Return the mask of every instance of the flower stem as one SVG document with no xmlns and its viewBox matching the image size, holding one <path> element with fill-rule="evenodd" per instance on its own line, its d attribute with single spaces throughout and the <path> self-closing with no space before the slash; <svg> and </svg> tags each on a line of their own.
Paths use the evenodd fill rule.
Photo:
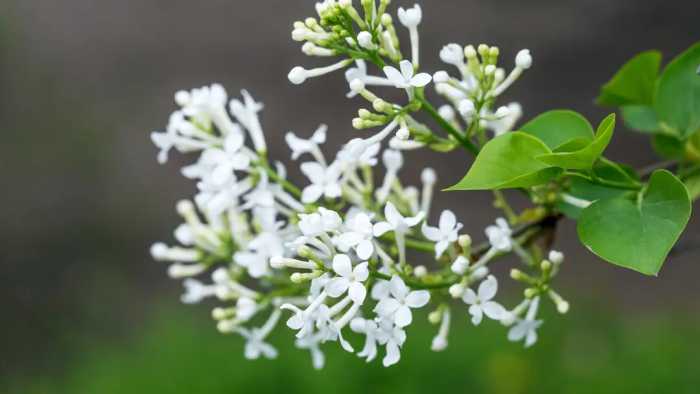
<svg viewBox="0 0 700 394">
<path fill-rule="evenodd" d="M 479 148 L 460 132 L 457 130 L 439 114 L 437 110 L 427 101 L 422 93 L 418 93 L 416 99 L 422 104 L 421 108 L 427 112 L 448 134 L 452 136 L 467 150 L 475 156 L 479 153 Z"/>
</svg>

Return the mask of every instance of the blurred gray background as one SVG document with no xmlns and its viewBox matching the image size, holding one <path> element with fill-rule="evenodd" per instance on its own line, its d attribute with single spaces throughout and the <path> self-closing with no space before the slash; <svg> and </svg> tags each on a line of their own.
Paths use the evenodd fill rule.
<svg viewBox="0 0 700 394">
<path fill-rule="evenodd" d="M 88 337 L 119 338 L 137 333 L 156 299 L 168 297 L 174 305 L 181 286 L 165 279 L 165 267 L 151 261 L 147 249 L 154 240 L 167 240 L 178 221 L 173 208 L 177 199 L 192 195 L 195 186 L 178 175 L 178 169 L 187 159 L 176 156 L 167 166 L 158 166 L 148 132 L 163 128 L 173 107 L 172 96 L 175 91 L 220 81 L 232 94 L 245 87 L 266 105 L 262 118 L 273 157 L 287 160 L 288 153 L 282 137 L 287 130 L 310 134 L 320 122 L 329 123 L 332 148 L 352 137 L 350 121 L 361 102 L 345 100 L 346 85 L 341 73 L 294 88 L 285 80 L 291 66 L 323 64 L 302 55 L 298 44 L 290 39 L 291 23 L 313 13 L 313 1 L 155 0 L 93 1 L 88 0 L 1 0 L 0 7 L 0 298 L 3 307 L 0 328 L 0 374 L 15 370 L 48 372 L 61 366 L 65 352 Z M 596 122 L 607 113 L 593 104 L 599 88 L 625 60 L 644 49 L 662 49 L 667 60 L 700 38 L 700 2 L 663 0 L 503 1 L 488 0 L 423 1 L 424 21 L 421 30 L 423 64 L 426 71 L 441 68 L 437 54 L 441 46 L 450 42 L 499 45 L 506 65 L 522 47 L 531 49 L 535 64 L 510 92 L 508 99 L 521 101 L 528 119 L 545 110 L 564 107 L 575 109 Z M 601 262 L 577 243 L 573 223 L 563 225 L 557 245 L 570 255 L 560 281 L 563 292 L 598 298 L 629 314 L 645 314 L 658 309 L 675 309 L 687 314 L 698 314 L 698 254 L 700 219 L 695 216 L 683 238 L 680 252 L 669 261 L 658 278 L 648 278 Z M 454 208 L 475 239 L 494 215 L 488 193 L 444 193 L 437 196 L 436 206 Z M 418 167 L 427 163 L 438 170 L 443 187 L 462 177 L 469 159 L 460 151 L 446 157 L 428 152 L 413 153 L 403 174 L 417 182 Z M 638 167 L 655 161 L 646 137 L 619 129 L 608 156 Z M 399 5 L 413 5 L 407 1 L 395 1 Z"/>
</svg>

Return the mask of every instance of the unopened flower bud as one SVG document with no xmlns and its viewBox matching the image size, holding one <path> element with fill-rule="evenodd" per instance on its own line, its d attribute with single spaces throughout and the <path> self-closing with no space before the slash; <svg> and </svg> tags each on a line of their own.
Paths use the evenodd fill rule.
<svg viewBox="0 0 700 394">
<path fill-rule="evenodd" d="M 449 74 L 445 71 L 437 71 L 434 75 L 432 80 L 436 83 L 445 83 L 449 81 Z"/>
<path fill-rule="evenodd" d="M 487 276 L 489 272 L 488 268 L 483 266 L 478 268 L 473 272 L 471 276 L 473 280 L 480 280 Z"/>
<path fill-rule="evenodd" d="M 490 64 L 484 68 L 484 73 L 488 76 L 495 74 L 496 68 L 494 65 Z"/>
<path fill-rule="evenodd" d="M 446 120 L 450 121 L 454 120 L 455 116 L 455 113 L 453 108 L 449 105 L 444 105 L 439 108 L 439 115 Z"/>
<path fill-rule="evenodd" d="M 418 278 L 421 278 L 427 275 L 427 271 L 428 272 L 426 267 L 422 265 L 419 265 L 414 268 L 414 276 Z"/>
<path fill-rule="evenodd" d="M 471 237 L 467 234 L 463 234 L 458 237 L 458 244 L 464 249 L 471 247 L 472 241 Z"/>
<path fill-rule="evenodd" d="M 363 31 L 358 34 L 357 39 L 359 45 L 363 48 L 370 50 L 374 49 L 376 47 L 372 41 L 373 39 L 372 34 L 366 31 Z"/>
<path fill-rule="evenodd" d="M 531 299 L 538 295 L 538 290 L 535 288 L 528 288 L 524 290 L 524 296 L 529 299 Z"/>
<path fill-rule="evenodd" d="M 351 90 L 356 93 L 359 93 L 365 89 L 365 83 L 361 79 L 357 78 L 351 81 L 349 85 Z"/>
<path fill-rule="evenodd" d="M 427 185 L 431 185 L 435 183 L 437 179 L 437 175 L 435 171 L 431 168 L 429 167 L 425 167 L 421 173 L 421 179 L 422 183 Z"/>
<path fill-rule="evenodd" d="M 465 256 L 459 255 L 451 265 L 451 271 L 458 275 L 463 275 L 467 270 L 469 266 L 469 261 Z"/>
<path fill-rule="evenodd" d="M 500 119 L 500 118 L 504 118 L 508 116 L 511 112 L 509 108 L 506 106 L 502 106 L 498 108 L 495 114 L 496 117 Z"/>
<path fill-rule="evenodd" d="M 469 45 L 464 48 L 465 57 L 470 60 L 476 58 L 477 54 L 477 53 L 473 45 Z"/>
<path fill-rule="evenodd" d="M 299 66 L 295 67 L 289 72 L 288 77 L 289 81 L 294 84 L 297 85 L 303 84 L 306 81 L 307 77 L 307 71 L 302 67 Z"/>
<path fill-rule="evenodd" d="M 564 254 L 558 251 L 554 250 L 553 250 L 549 252 L 548 258 L 552 263 L 557 264 L 561 264 L 564 260 Z"/>
<path fill-rule="evenodd" d="M 524 49 L 520 51 L 519 51 L 516 57 L 515 64 L 516 62 L 516 67 L 520 68 L 525 70 L 530 68 L 532 64 L 532 58 L 529 50 L 528 49 Z"/>
<path fill-rule="evenodd" d="M 461 283 L 457 283 L 449 287 L 448 291 L 453 298 L 461 298 L 466 290 L 466 287 Z"/>
<path fill-rule="evenodd" d="M 441 309 L 437 309 L 429 313 L 428 318 L 429 322 L 432 324 L 437 324 L 441 322 L 442 316 L 443 313 Z"/>
<path fill-rule="evenodd" d="M 475 109 L 474 103 L 470 100 L 468 99 L 464 99 L 460 101 L 458 105 L 458 109 L 461 115 L 466 117 L 471 115 L 474 113 Z"/>
<path fill-rule="evenodd" d="M 410 132 L 408 128 L 402 127 L 396 133 L 396 137 L 400 140 L 404 141 L 409 139 L 410 137 Z"/>
</svg>

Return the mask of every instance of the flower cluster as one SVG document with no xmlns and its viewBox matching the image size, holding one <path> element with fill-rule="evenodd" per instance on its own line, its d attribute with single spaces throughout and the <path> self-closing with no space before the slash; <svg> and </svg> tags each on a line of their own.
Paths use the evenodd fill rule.
<svg viewBox="0 0 700 394">
<path fill-rule="evenodd" d="M 295 332 L 297 347 L 311 351 L 314 368 L 324 365 L 323 344 L 335 342 L 348 352 L 355 352 L 355 336 L 364 336 L 364 344 L 356 355 L 372 362 L 382 351 L 384 367 L 397 363 L 416 310 L 429 307 L 428 321 L 440 326 L 430 348 L 436 351 L 446 348 L 455 307 L 450 299 L 462 300 L 455 309 L 478 326 L 485 316 L 509 327 L 508 339 L 534 344 L 541 321 L 536 319 L 541 297 L 549 297 L 563 314 L 569 306 L 550 286 L 564 258 L 559 252 L 551 251 L 546 259 L 532 240 L 532 226 L 511 227 L 515 220 L 499 219 L 485 230 L 486 242 L 474 246 L 452 210 L 440 211 L 436 224 L 429 221 L 436 174 L 430 167 L 422 170 L 420 187 L 403 184 L 399 176 L 404 163 L 402 150 L 428 146 L 436 150 L 452 149 L 489 128 L 496 133 L 509 132 L 520 113 L 516 104 L 490 111 L 494 100 L 532 63 L 526 50 L 518 54 L 514 71 L 507 78 L 496 66 L 497 48 L 482 46 L 477 51 L 450 44 L 441 51 L 440 58 L 459 69 L 460 79 L 418 72 L 420 7 L 398 10 L 398 20 L 410 31 L 411 60 L 404 60 L 392 17 L 386 11 L 389 0 L 362 0 L 360 12 L 348 1 L 327 0 L 316 5 L 319 19 L 310 18 L 294 24 L 293 39 L 305 42 L 303 50 L 308 55 L 348 57 L 330 66 L 311 70 L 295 67 L 288 76 L 295 83 L 355 64 L 345 72 L 351 89 L 350 97 L 360 95 L 371 102 L 374 112 L 362 108 L 353 123 L 357 129 L 380 128 L 377 132 L 349 140 L 332 158 L 323 152 L 327 129 L 323 124 L 308 138 L 289 132 L 285 137 L 294 161 L 301 160 L 300 170 L 309 180 L 301 187 L 287 179 L 284 164 L 268 162 L 266 139 L 258 116 L 263 106 L 242 90 L 242 99 L 230 99 L 220 84 L 176 93 L 175 102 L 180 108 L 172 114 L 165 131 L 151 133 L 153 143 L 159 148 L 158 161 L 165 163 L 171 150 L 199 154 L 195 162 L 182 168 L 182 175 L 196 182 L 197 195 L 176 205 L 184 222 L 173 231 L 178 246 L 155 243 L 150 250 L 154 260 L 169 262 L 168 275 L 185 281 L 182 302 L 192 304 L 212 297 L 222 303 L 211 311 L 220 332 L 238 334 L 246 340 L 246 358 L 276 358 L 277 352 L 267 339 L 281 321 Z M 491 263 L 511 253 L 522 259 L 523 269 L 512 269 L 511 278 L 526 285 L 523 299 L 512 310 L 495 301 L 499 282 L 489 269 Z M 453 129 L 447 138 L 438 137 L 410 114 L 431 107 L 424 95 L 424 87 L 434 80 L 436 88 L 452 105 L 430 112 Z M 406 106 L 388 102 L 369 90 L 368 86 L 387 86 L 405 90 L 408 100 Z M 367 62 L 381 66 L 384 76 L 367 75 Z M 467 128 L 463 131 L 451 108 L 458 109 Z M 422 252 L 418 258 L 408 249 Z"/>
</svg>

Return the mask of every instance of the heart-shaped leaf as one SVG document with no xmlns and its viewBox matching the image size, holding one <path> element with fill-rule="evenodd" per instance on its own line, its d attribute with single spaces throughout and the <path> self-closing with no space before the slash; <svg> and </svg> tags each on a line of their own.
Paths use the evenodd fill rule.
<svg viewBox="0 0 700 394">
<path fill-rule="evenodd" d="M 658 117 L 665 130 L 682 138 L 686 137 L 700 130 L 700 76 L 697 69 L 700 65 L 700 43 L 698 43 L 674 59 L 665 69 L 659 81 L 654 105 Z"/>
<path fill-rule="evenodd" d="M 633 199 L 621 197 L 600 200 L 592 204 L 582 212 L 578 222 L 578 233 L 581 240 L 592 252 L 608 262 L 640 272 L 647 275 L 656 275 L 665 261 L 668 254 L 685 228 L 691 214 L 691 205 L 687 189 L 673 174 L 665 170 L 658 170 L 653 173 L 645 191 Z"/>
<path fill-rule="evenodd" d="M 599 126 L 594 139 L 585 147 L 575 150 L 567 152 L 563 152 L 558 148 L 556 152 L 537 156 L 537 159 L 549 165 L 566 169 L 590 169 L 598 158 L 600 158 L 602 154 L 609 144 L 613 134 L 615 123 L 615 115 L 611 114 L 603 120 Z"/>
<path fill-rule="evenodd" d="M 647 51 L 639 54 L 627 62 L 615 75 L 610 81 L 603 86 L 601 93 L 597 100 L 598 104 L 606 106 L 647 105 L 652 105 L 655 89 L 655 85 L 659 70 L 661 59 L 661 54 L 657 51 Z"/>
<path fill-rule="evenodd" d="M 461 181 L 447 190 L 488 190 L 527 187 L 545 183 L 561 174 L 561 169 L 550 167 L 534 157 L 552 152 L 541 140 L 522 132 L 510 132 L 497 137 L 491 140 L 483 146 L 471 168 Z"/>
<path fill-rule="evenodd" d="M 521 131 L 536 137 L 546 144 L 551 150 L 555 150 L 570 141 L 576 139 L 585 139 L 590 142 L 593 138 L 593 129 L 589 122 L 581 115 L 573 111 L 567 110 L 553 110 L 541 114 L 531 120 L 521 127 Z"/>
<path fill-rule="evenodd" d="M 660 125 L 654 108 L 646 105 L 631 105 L 622 107 L 622 116 L 627 127 L 634 130 L 646 133 L 656 133 L 660 131 Z"/>
</svg>

